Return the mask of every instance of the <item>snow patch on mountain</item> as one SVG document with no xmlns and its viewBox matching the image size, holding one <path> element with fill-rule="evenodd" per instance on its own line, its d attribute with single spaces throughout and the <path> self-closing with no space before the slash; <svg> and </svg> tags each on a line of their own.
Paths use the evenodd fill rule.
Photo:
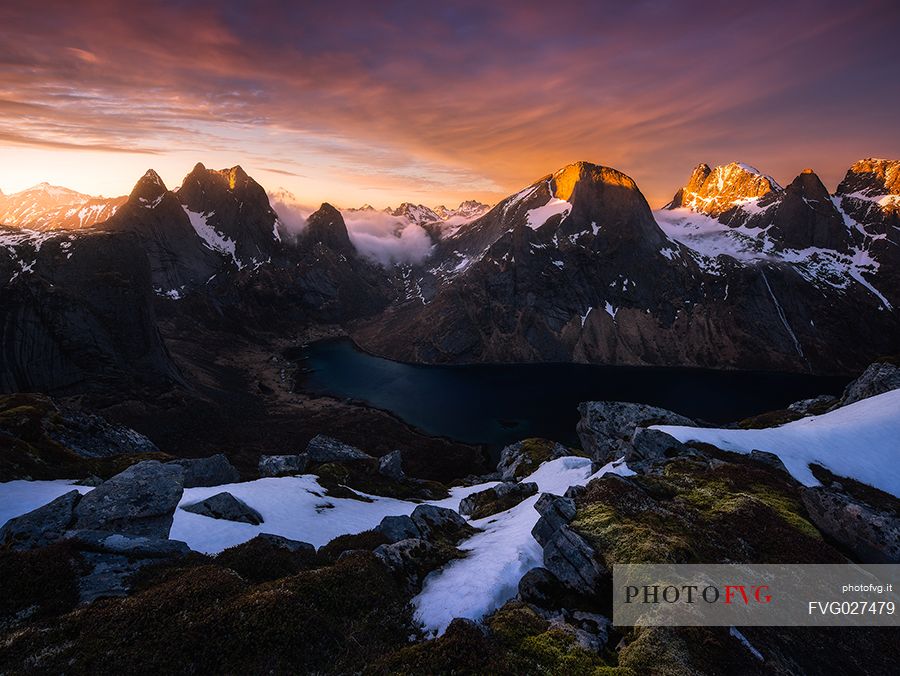
<svg viewBox="0 0 900 676">
<path fill-rule="evenodd" d="M 526 214 L 526 225 L 531 228 L 536 230 L 546 223 L 549 219 L 560 214 L 561 216 L 560 220 L 564 219 L 571 212 L 572 204 L 567 201 L 559 199 L 555 197 L 551 197 L 549 201 L 543 206 L 529 210 Z"/>
<path fill-rule="evenodd" d="M 182 207 L 189 219 L 193 228 L 197 234 L 204 242 L 207 247 L 230 257 L 238 268 L 241 270 L 244 266 L 243 262 L 237 257 L 235 242 L 218 231 L 208 223 L 208 219 L 214 215 L 214 212 L 205 213 L 200 213 L 192 211 L 182 205 Z"/>
<path fill-rule="evenodd" d="M 900 390 L 894 390 L 837 409 L 818 416 L 812 416 L 777 427 L 762 429 L 723 429 L 660 425 L 654 427 L 683 442 L 694 441 L 708 443 L 726 450 L 743 453 L 758 449 L 777 454 L 793 477 L 806 486 L 820 485 L 808 465 L 814 463 L 823 466 L 836 475 L 852 478 L 900 497 Z"/>
</svg>

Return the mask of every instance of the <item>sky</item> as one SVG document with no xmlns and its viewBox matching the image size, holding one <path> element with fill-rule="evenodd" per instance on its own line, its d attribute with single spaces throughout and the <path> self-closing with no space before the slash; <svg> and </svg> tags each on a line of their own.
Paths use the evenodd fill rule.
<svg viewBox="0 0 900 676">
<path fill-rule="evenodd" d="M 4 0 L 0 7 L 0 187 L 6 194 L 45 181 L 93 194 L 126 195 L 145 169 L 155 168 L 171 188 L 199 161 L 216 169 L 240 164 L 269 190 L 285 188 L 304 204 L 395 206 L 402 201 L 454 205 L 467 198 L 492 203 L 570 162 L 585 160 L 617 168 L 635 179 L 653 207 L 666 203 L 698 163 L 748 162 L 785 184 L 809 166 L 833 189 L 853 161 L 867 156 L 900 158 L 900 4 L 894 0 L 753 2 L 528 2 L 389 2 L 344 0 L 340 2 L 141 2 Z"/>
</svg>

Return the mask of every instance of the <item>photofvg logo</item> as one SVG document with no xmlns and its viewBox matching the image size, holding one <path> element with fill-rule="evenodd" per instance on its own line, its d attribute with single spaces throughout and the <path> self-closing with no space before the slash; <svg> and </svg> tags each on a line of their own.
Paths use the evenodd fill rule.
<svg viewBox="0 0 900 676">
<path fill-rule="evenodd" d="M 613 566 L 613 623 L 620 626 L 900 626 L 900 598 L 895 591 L 900 583 L 900 565 L 840 565 L 800 564 L 796 565 L 694 564 L 622 564 Z"/>
</svg>

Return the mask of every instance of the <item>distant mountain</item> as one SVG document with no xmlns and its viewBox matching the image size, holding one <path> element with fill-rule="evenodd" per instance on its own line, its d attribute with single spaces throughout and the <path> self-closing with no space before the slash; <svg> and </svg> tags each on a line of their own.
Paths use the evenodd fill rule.
<svg viewBox="0 0 900 676">
<path fill-rule="evenodd" d="M 463 225 L 481 216 L 490 209 L 489 205 L 472 200 L 463 201 L 455 210 L 442 205 L 434 208 L 423 205 L 405 202 L 396 208 L 386 207 L 381 213 L 394 217 L 407 224 L 414 224 L 423 227 L 431 236 L 434 241 L 453 234 Z M 358 208 L 343 209 L 345 213 L 354 217 L 359 217 L 368 213 L 375 214 L 379 212 L 370 205 L 366 204 Z"/>
<path fill-rule="evenodd" d="M 42 183 L 29 189 L 9 195 L 0 194 L 0 224 L 42 231 L 54 229 L 79 229 L 89 227 L 110 218 L 125 201 L 126 197 L 108 198 L 90 196 L 65 188 Z"/>
<path fill-rule="evenodd" d="M 409 361 L 446 363 L 557 361 L 847 373 L 897 349 L 900 335 L 900 161 L 866 159 L 853 165 L 832 196 L 812 170 L 805 170 L 786 187 L 747 165 L 699 166 L 668 206 L 653 213 L 634 180 L 612 168 L 579 161 L 544 177 L 492 207 L 465 201 L 457 209 L 404 204 L 384 215 L 368 206 L 342 213 L 328 204 L 286 227 L 262 187 L 239 167 L 212 171 L 198 163 L 174 192 L 150 169 L 106 221 L 71 229 L 0 227 L 0 327 L 3 333 L 0 387 L 7 389 L 76 389 L 91 380 L 163 383 L 181 378 L 158 334 L 157 314 L 190 327 L 181 339 L 201 341 L 209 328 L 279 334 L 340 325 L 370 352 Z M 344 218 L 363 218 L 370 212 L 374 219 L 396 219 L 398 229 L 420 224 L 432 237 L 429 256 L 417 264 L 379 265 L 357 252 Z M 76 192 L 42 187 L 47 208 L 71 204 Z"/>
<path fill-rule="evenodd" d="M 633 180 L 613 169 L 582 162 L 560 169 L 506 199 L 437 246 L 431 260 L 408 276 L 405 300 L 356 330 L 355 337 L 365 349 L 399 359 L 430 362 L 559 361 L 838 372 L 860 367 L 875 355 L 895 352 L 900 336 L 890 255 L 872 224 L 846 220 L 817 177 L 805 171 L 786 189 L 753 168 L 737 163 L 713 169 L 701 164 L 667 209 L 653 214 Z M 869 171 L 865 207 L 876 197 L 893 209 L 893 198 L 883 196 L 890 167 Z"/>
</svg>

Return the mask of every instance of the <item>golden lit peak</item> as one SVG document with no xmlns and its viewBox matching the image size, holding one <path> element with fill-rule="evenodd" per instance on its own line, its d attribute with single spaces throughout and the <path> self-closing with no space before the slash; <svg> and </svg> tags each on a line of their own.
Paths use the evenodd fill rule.
<svg viewBox="0 0 900 676">
<path fill-rule="evenodd" d="M 569 165 L 555 173 L 552 177 L 552 186 L 554 197 L 568 202 L 577 183 L 584 180 L 594 183 L 600 183 L 623 187 L 630 190 L 638 190 L 637 186 L 631 178 L 615 169 L 583 161 L 580 161 Z"/>
</svg>

